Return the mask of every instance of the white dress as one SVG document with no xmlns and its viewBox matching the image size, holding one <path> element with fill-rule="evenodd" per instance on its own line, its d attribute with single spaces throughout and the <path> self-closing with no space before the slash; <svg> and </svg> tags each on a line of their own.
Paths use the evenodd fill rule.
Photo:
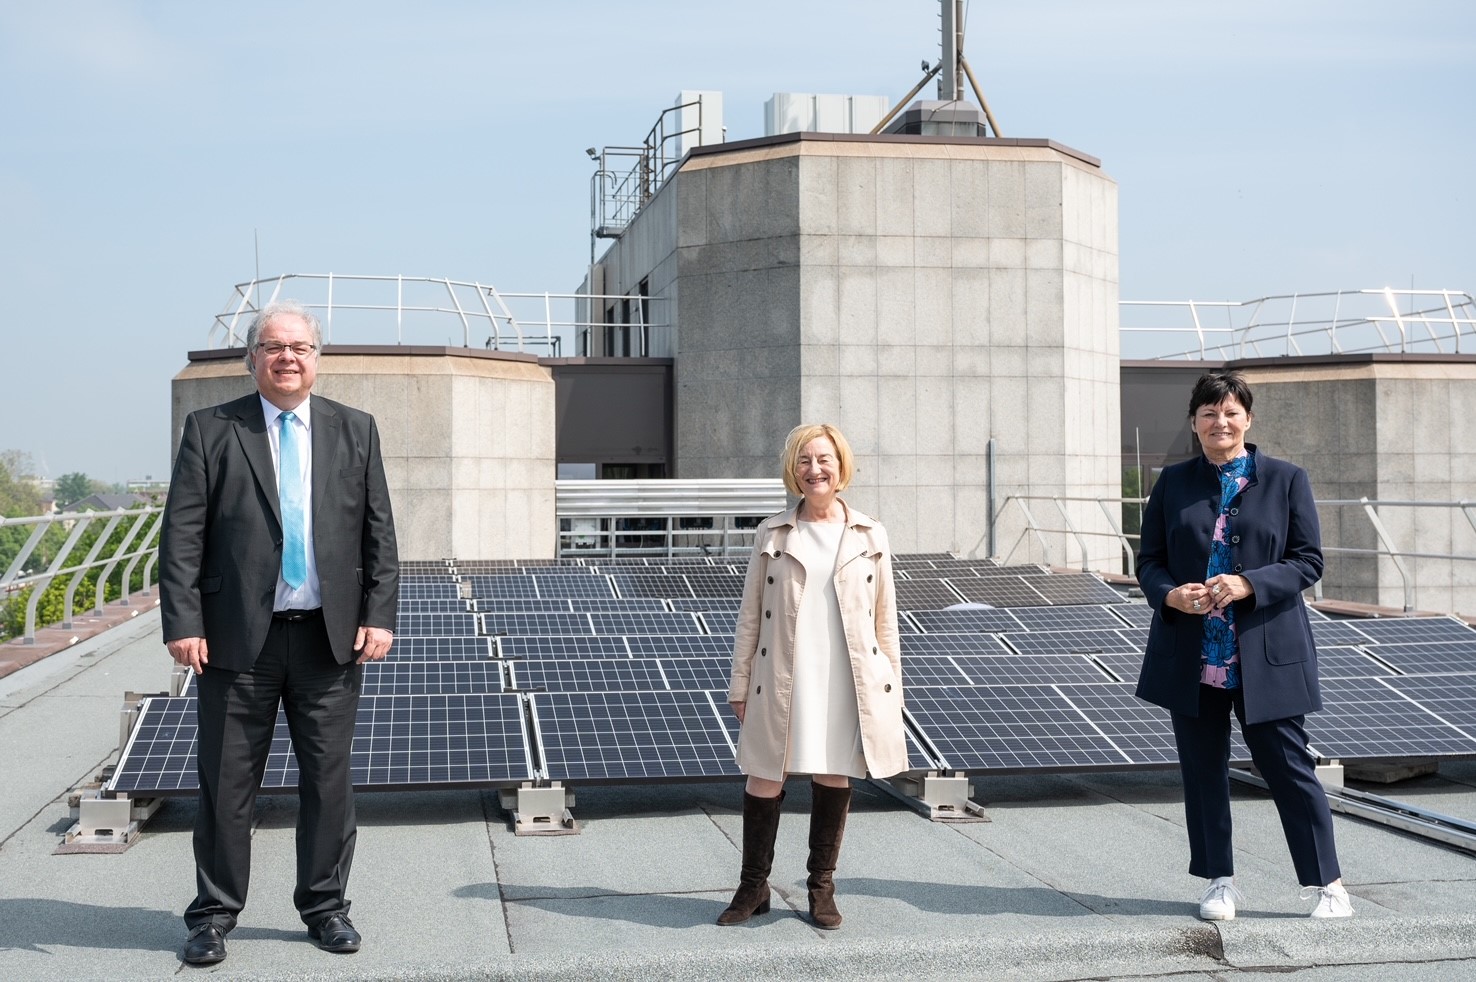
<svg viewBox="0 0 1476 982">
<path fill-rule="evenodd" d="M 834 574 L 844 523 L 797 521 L 796 533 L 790 537 L 790 553 L 805 567 L 805 583 L 796 618 L 794 641 L 793 677 L 786 771 L 795 774 L 836 774 L 864 778 L 867 770 L 861 743 L 856 688 L 834 583 Z"/>
</svg>

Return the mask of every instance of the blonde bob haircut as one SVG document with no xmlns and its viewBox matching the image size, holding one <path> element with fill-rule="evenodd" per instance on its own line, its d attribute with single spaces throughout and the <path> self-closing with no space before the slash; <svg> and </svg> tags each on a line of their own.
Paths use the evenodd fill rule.
<svg viewBox="0 0 1476 982">
<path fill-rule="evenodd" d="M 850 446 L 839 429 L 828 423 L 800 425 L 791 430 L 786 439 L 781 461 L 784 483 L 790 494 L 796 497 L 803 497 L 803 491 L 796 477 L 801 451 L 811 441 L 822 437 L 830 440 L 835 447 L 839 472 L 837 491 L 845 490 L 851 481 L 854 473 L 853 455 Z"/>
</svg>

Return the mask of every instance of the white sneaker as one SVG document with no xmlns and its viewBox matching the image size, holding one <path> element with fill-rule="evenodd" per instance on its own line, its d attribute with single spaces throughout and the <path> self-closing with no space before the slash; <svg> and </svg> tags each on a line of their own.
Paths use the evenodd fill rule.
<svg viewBox="0 0 1476 982">
<path fill-rule="evenodd" d="M 1218 877 L 1213 879 L 1201 899 L 1199 907 L 1199 917 L 1203 920 L 1232 920 L 1236 915 L 1236 902 L 1244 902 L 1245 898 L 1234 885 L 1231 877 Z"/>
<path fill-rule="evenodd" d="M 1301 899 L 1309 899 L 1315 894 L 1319 901 L 1309 915 L 1313 918 L 1336 918 L 1349 917 L 1353 915 L 1349 894 L 1340 882 L 1326 886 L 1302 888 Z"/>
</svg>

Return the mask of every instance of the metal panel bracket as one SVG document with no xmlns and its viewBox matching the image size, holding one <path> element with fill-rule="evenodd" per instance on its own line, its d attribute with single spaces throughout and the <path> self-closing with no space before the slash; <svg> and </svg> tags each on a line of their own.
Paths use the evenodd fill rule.
<svg viewBox="0 0 1476 982">
<path fill-rule="evenodd" d="M 934 822 L 991 822 L 982 805 L 971 799 L 972 789 L 966 777 L 961 775 L 943 775 L 936 772 L 927 772 L 919 774 L 907 774 L 872 783 Z"/>
<path fill-rule="evenodd" d="M 64 835 L 56 853 L 115 853 L 124 851 L 138 839 L 143 825 L 162 805 L 163 798 L 130 798 L 125 795 L 105 798 L 99 789 L 87 789 L 75 794 L 70 801 L 76 822 Z"/>
<path fill-rule="evenodd" d="M 516 789 L 503 789 L 498 793 L 501 807 L 512 814 L 514 833 L 519 836 L 532 835 L 570 835 L 579 833 L 578 825 L 569 809 L 574 803 L 574 792 L 557 782 L 547 786 L 536 786 L 525 782 Z"/>
</svg>

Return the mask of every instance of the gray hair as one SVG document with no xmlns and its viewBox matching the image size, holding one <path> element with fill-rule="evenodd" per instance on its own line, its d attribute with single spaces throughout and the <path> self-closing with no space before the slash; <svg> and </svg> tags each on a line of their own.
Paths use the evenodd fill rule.
<svg viewBox="0 0 1476 982">
<path fill-rule="evenodd" d="M 261 332 L 272 320 L 280 316 L 295 316 L 301 318 L 306 324 L 311 332 L 316 349 L 321 352 L 322 344 L 322 332 L 319 320 L 307 307 L 298 301 L 289 299 L 270 303 L 261 309 L 248 327 L 245 343 L 245 352 L 244 361 L 249 373 L 255 374 L 254 355 Z"/>
</svg>

